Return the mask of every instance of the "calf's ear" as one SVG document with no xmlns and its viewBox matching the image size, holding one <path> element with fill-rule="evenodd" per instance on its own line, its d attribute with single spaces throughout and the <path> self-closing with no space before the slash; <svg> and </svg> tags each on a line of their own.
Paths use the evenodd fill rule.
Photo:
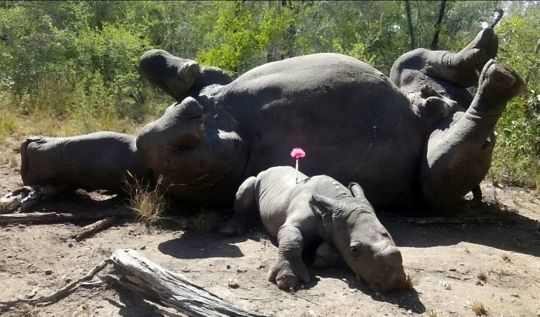
<svg viewBox="0 0 540 317">
<path fill-rule="evenodd" d="M 330 198 L 326 196 L 315 194 L 313 194 L 309 202 L 310 206 L 314 212 L 318 214 L 326 221 L 332 221 L 332 217 L 339 215 L 343 210 L 343 206 L 338 200 Z"/>
</svg>

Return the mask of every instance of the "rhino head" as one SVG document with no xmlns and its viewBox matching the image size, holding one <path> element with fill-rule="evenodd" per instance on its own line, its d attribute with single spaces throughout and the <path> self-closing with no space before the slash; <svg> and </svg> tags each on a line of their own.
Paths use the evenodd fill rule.
<svg viewBox="0 0 540 317">
<path fill-rule="evenodd" d="M 234 192 L 240 182 L 247 157 L 246 147 L 241 137 L 236 131 L 237 123 L 225 110 L 213 105 L 205 107 L 192 97 L 187 97 L 181 102 L 177 102 L 167 108 L 163 116 L 145 126 L 137 137 L 137 152 L 142 161 L 158 175 L 166 175 L 165 181 L 169 186 L 168 191 L 184 199 L 199 203 L 212 204 L 226 204 L 231 202 L 223 200 L 234 196 Z M 213 193 L 210 198 L 207 193 Z"/>
<path fill-rule="evenodd" d="M 387 291 L 395 289 L 404 288 L 406 284 L 406 277 L 403 267 L 401 254 L 388 232 L 378 220 L 370 203 L 366 200 L 360 187 L 356 184 L 355 196 L 338 200 L 315 194 L 310 201 L 311 207 L 322 216 L 325 230 L 349 267 L 355 272 L 357 276 L 365 281 L 374 289 L 378 291 Z"/>
</svg>

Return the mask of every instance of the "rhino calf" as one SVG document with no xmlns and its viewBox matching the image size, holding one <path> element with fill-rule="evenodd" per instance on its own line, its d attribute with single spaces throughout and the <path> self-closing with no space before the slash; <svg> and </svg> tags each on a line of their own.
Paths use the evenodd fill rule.
<svg viewBox="0 0 540 317">
<path fill-rule="evenodd" d="M 236 215 L 221 228 L 223 233 L 242 233 L 245 227 L 258 212 L 265 228 L 278 241 L 279 253 L 277 261 L 270 271 L 268 277 L 271 282 L 275 282 L 280 289 L 289 290 L 296 288 L 299 282 L 310 282 L 310 275 L 302 259 L 302 251 L 306 245 L 323 241 L 317 251 L 317 255 L 328 254 L 329 244 L 335 246 L 342 258 L 358 277 L 366 281 L 373 289 L 385 291 L 404 287 L 406 278 L 402 264 L 402 258 L 390 235 L 377 218 L 371 205 L 367 200 L 359 185 L 353 183 L 350 190 L 329 176 L 323 175 L 308 177 L 300 173 L 296 182 L 296 172 L 293 168 L 280 166 L 268 169 L 244 181 L 236 193 L 235 206 Z M 315 260 L 320 263 L 325 261 Z"/>
</svg>

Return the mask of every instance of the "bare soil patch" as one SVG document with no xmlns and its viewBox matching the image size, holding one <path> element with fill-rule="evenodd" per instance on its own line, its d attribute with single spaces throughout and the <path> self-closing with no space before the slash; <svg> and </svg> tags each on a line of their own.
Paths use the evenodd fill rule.
<svg viewBox="0 0 540 317">
<path fill-rule="evenodd" d="M 347 271 L 339 269 L 313 270 L 314 282 L 295 293 L 282 292 L 265 278 L 276 257 L 277 249 L 264 233 L 254 230 L 244 237 L 229 238 L 215 233 L 203 233 L 181 229 L 178 223 L 151 229 L 135 222 L 123 222 L 81 242 L 74 241 L 73 235 L 85 224 L 13 225 L 0 227 L 0 281 L 0 301 L 45 295 L 80 277 L 117 249 L 128 248 L 137 250 L 153 261 L 170 270 L 183 274 L 200 286 L 244 308 L 270 316 L 393 316 L 412 315 L 435 316 L 475 316 L 473 306 L 482 304 L 489 316 L 540 316 L 540 199 L 528 190 L 512 188 L 500 189 L 484 183 L 484 204 L 469 207 L 464 211 L 465 223 L 418 223 L 411 219 L 383 214 L 381 219 L 403 252 L 405 270 L 415 281 L 415 290 L 384 294 L 374 292 Z M 22 307 L 6 312 L 5 316 L 140 316 L 182 315 L 155 306 L 131 294 L 104 287 L 80 290 L 55 304 L 43 307 Z M 16 153 L 12 147 L 4 147 L 0 152 L 0 195 L 20 186 Z M 42 205 L 40 209 L 87 212 L 114 207 L 119 201 L 97 202 L 78 195 Z M 182 214 L 182 206 L 175 211 Z"/>
</svg>

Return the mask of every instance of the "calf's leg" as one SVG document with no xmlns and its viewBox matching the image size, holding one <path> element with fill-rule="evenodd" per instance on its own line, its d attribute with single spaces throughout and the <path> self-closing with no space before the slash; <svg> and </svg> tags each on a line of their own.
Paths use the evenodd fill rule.
<svg viewBox="0 0 540 317">
<path fill-rule="evenodd" d="M 291 225 L 285 224 L 279 229 L 278 236 L 278 241 L 279 249 L 278 258 L 272 269 L 269 271 L 268 278 L 270 282 L 275 282 L 280 289 L 287 290 L 294 290 L 300 282 L 308 283 L 310 280 L 310 275 L 302 259 L 303 239 L 301 232 L 297 227 Z"/>
<path fill-rule="evenodd" d="M 256 176 L 251 176 L 242 183 L 237 191 L 234 205 L 235 213 L 232 218 L 226 221 L 219 229 L 220 233 L 228 235 L 244 235 L 246 232 L 248 227 L 254 223 L 257 219 L 258 211 L 255 193 Z"/>
</svg>

